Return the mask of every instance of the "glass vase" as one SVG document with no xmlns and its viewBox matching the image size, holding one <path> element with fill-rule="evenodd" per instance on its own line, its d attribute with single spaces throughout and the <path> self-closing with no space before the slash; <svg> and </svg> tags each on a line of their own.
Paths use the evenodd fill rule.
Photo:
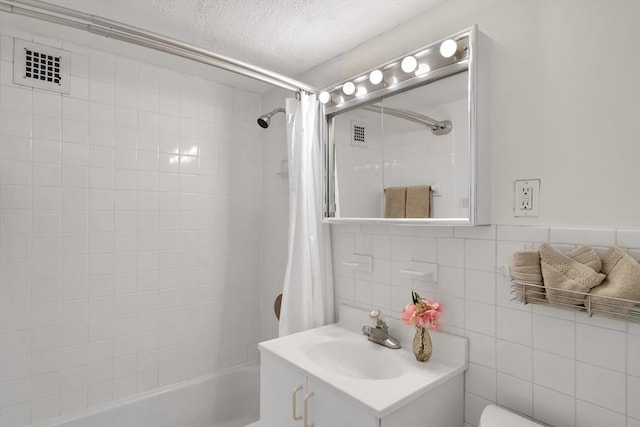
<svg viewBox="0 0 640 427">
<path fill-rule="evenodd" d="M 419 326 L 417 326 L 416 331 L 413 342 L 413 352 L 416 359 L 421 362 L 426 362 L 430 359 L 432 352 L 432 342 L 429 333 L 427 329 Z"/>
</svg>

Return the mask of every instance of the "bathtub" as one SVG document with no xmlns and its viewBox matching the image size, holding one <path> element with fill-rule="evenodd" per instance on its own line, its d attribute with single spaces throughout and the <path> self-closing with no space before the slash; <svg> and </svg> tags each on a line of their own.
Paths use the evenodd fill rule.
<svg viewBox="0 0 640 427">
<path fill-rule="evenodd" d="M 257 364 L 251 363 L 229 369 L 210 375 L 163 388 L 149 393 L 119 400 L 75 414 L 50 420 L 44 423 L 34 424 L 30 427 L 243 427 L 259 419 L 259 368 Z"/>
</svg>

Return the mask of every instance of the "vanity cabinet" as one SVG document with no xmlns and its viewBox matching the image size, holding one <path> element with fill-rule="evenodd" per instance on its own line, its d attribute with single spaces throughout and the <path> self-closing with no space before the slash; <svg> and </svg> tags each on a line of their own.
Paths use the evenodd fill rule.
<svg viewBox="0 0 640 427">
<path fill-rule="evenodd" d="M 339 307 L 340 319 L 337 323 L 262 342 L 258 346 L 260 353 L 260 420 L 247 427 L 463 427 L 464 397 L 463 375 L 468 362 L 468 342 L 466 338 L 442 332 L 432 335 L 434 352 L 428 363 L 417 362 L 411 350 L 413 331 L 396 319 L 387 318 L 389 328 L 403 347 L 399 349 L 390 349 L 368 341 L 360 329 L 371 321 L 368 311 L 343 305 Z"/>
<path fill-rule="evenodd" d="M 379 417 L 339 391 L 320 380 L 302 372 L 285 360 L 263 350 L 261 354 L 260 385 L 260 421 L 250 427 L 421 427 L 425 426 L 452 427 L 463 427 L 463 374 L 460 374 L 440 385 L 435 389 L 398 408 L 389 414 Z M 385 393 L 384 384 L 372 384 L 372 388 L 380 386 L 379 393 Z"/>
<path fill-rule="evenodd" d="M 377 419 L 349 402 L 336 391 L 315 378 L 306 375 L 295 369 L 292 365 L 276 356 L 263 352 L 261 356 L 260 407 L 261 417 L 259 427 L 305 427 L 305 412 L 306 412 L 306 427 L 360 427 L 378 427 Z"/>
</svg>

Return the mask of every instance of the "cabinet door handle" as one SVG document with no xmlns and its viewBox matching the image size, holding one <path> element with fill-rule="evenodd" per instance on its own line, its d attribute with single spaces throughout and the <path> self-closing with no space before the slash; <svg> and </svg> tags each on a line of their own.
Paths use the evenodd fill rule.
<svg viewBox="0 0 640 427">
<path fill-rule="evenodd" d="M 296 415 L 296 409 L 297 405 L 296 400 L 297 393 L 303 389 L 303 388 L 302 384 L 293 390 L 292 395 L 292 414 L 293 420 L 300 420 L 304 417 Z M 306 398 L 305 400 L 305 406 L 306 404 Z"/>
<path fill-rule="evenodd" d="M 307 393 L 304 398 L 304 411 L 303 413 L 304 417 L 303 426 L 306 427 L 314 427 L 313 423 L 309 424 L 307 423 L 308 417 L 308 400 L 315 394 L 313 392 Z"/>
</svg>

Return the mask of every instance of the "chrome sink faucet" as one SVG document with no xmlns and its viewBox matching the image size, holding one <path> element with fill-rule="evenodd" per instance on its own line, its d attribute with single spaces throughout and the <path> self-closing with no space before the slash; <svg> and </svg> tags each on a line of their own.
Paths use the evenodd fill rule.
<svg viewBox="0 0 640 427">
<path fill-rule="evenodd" d="M 366 325 L 362 327 L 363 334 L 367 336 L 368 340 L 380 345 L 393 349 L 397 349 L 401 348 L 399 341 L 388 334 L 388 327 L 385 321 L 380 318 L 380 313 L 377 309 L 370 312 L 370 317 L 375 320 L 375 327 Z"/>
</svg>

